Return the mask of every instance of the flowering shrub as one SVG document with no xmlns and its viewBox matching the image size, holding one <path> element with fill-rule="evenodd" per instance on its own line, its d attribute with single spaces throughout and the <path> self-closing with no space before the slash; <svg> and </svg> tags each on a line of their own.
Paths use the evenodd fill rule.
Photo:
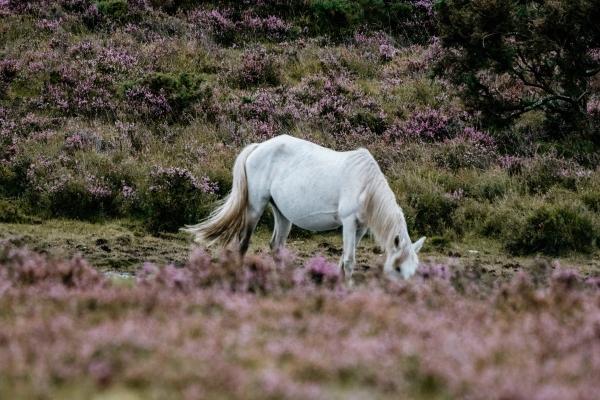
<svg viewBox="0 0 600 400">
<path fill-rule="evenodd" d="M 328 287 L 334 287 L 341 282 L 340 267 L 336 264 L 329 262 L 324 257 L 320 256 L 311 259 L 307 262 L 302 277 L 296 279 L 297 282 L 302 282 L 307 279 L 311 282 L 317 285 L 322 285 Z"/>
<path fill-rule="evenodd" d="M 554 186 L 561 186 L 565 188 L 572 189 L 576 187 L 577 183 L 588 178 L 592 172 L 583 168 L 573 161 L 560 158 L 553 154 L 547 154 L 535 157 L 521 164 L 519 168 L 519 176 L 521 181 L 530 193 L 544 193 Z M 515 164 L 512 169 L 516 169 Z"/>
<path fill-rule="evenodd" d="M 451 137 L 450 126 L 449 128 L 450 117 L 446 115 L 443 111 L 429 108 L 423 110 L 419 110 L 415 112 L 402 124 L 396 129 L 388 131 L 388 134 L 395 139 L 418 140 L 430 142 L 442 140 Z"/>
<path fill-rule="evenodd" d="M 461 133 L 453 139 L 449 139 L 443 142 L 434 156 L 437 165 L 452 170 L 457 170 L 461 168 L 466 168 L 487 169 L 496 162 L 496 148 L 493 140 L 489 135 L 469 127 Z"/>
<path fill-rule="evenodd" d="M 268 37 L 272 39 L 283 38 L 291 30 L 290 24 L 278 17 L 273 15 L 263 17 L 247 12 L 243 14 L 243 19 L 241 23 L 242 27 L 250 31 L 254 34 Z"/>
<path fill-rule="evenodd" d="M 0 60 L 0 95 L 5 95 L 7 89 L 10 83 L 16 78 L 18 73 L 19 67 L 16 60 Z"/>
<path fill-rule="evenodd" d="M 190 20 L 202 31 L 204 28 L 214 38 L 219 42 L 225 44 L 230 44 L 234 41 L 236 32 L 236 24 L 231 18 L 227 10 L 219 10 L 215 9 L 211 10 L 199 9 L 190 13 Z"/>
<path fill-rule="evenodd" d="M 300 282 L 287 272 L 293 265 L 276 266 L 270 259 L 252 259 L 243 265 L 226 255 L 218 262 L 202 251 L 195 251 L 186 265 L 161 267 L 147 264 L 130 284 L 118 284 L 102 276 L 80 258 L 60 260 L 5 246 L 0 250 L 0 309 L 6 322 L 0 325 L 0 376 L 5 384 L 0 389 L 2 397 L 27 398 L 40 394 L 55 397 L 69 389 L 90 398 L 100 392 L 138 394 L 172 391 L 176 398 L 216 397 L 241 398 L 327 398 L 355 393 L 357 383 L 368 396 L 403 398 L 418 393 L 479 399 L 526 398 L 595 398 L 600 346 L 596 340 L 600 299 L 597 277 L 585 277 L 573 270 L 557 265 L 544 266 L 539 281 L 522 270 L 510 280 L 480 291 L 476 286 L 457 291 L 446 264 L 425 265 L 413 281 L 397 283 L 374 282 L 351 289 Z M 327 261 L 314 260 L 300 270 L 328 271 Z"/>
<path fill-rule="evenodd" d="M 116 107 L 114 100 L 114 88 L 106 82 L 105 77 L 97 71 L 96 61 L 84 61 L 73 65 L 63 65 L 50 72 L 50 81 L 46 83 L 46 87 L 41 100 L 46 108 L 55 109 L 72 114 L 81 114 L 93 116 L 100 114 L 112 113 Z"/>
<path fill-rule="evenodd" d="M 320 129 L 327 131 L 333 136 L 339 146 L 353 146 L 368 141 L 374 135 L 382 134 L 386 130 L 385 114 L 377 102 L 372 98 L 364 94 L 347 76 L 342 75 L 336 77 L 332 76 L 324 77 L 319 76 L 304 80 L 291 93 L 294 100 L 293 104 L 297 109 L 301 110 L 312 123 Z"/>
<path fill-rule="evenodd" d="M 218 186 L 207 177 L 197 178 L 187 169 L 172 167 L 167 168 L 155 167 L 150 174 L 150 186 L 145 196 L 144 202 L 148 219 L 147 223 L 150 230 L 154 232 L 165 230 L 177 230 L 185 224 L 195 223 L 208 213 L 209 207 L 214 199 L 213 195 L 219 190 Z"/>
<path fill-rule="evenodd" d="M 137 107 L 136 112 L 143 117 L 149 117 L 158 119 L 167 117 L 171 120 L 175 120 L 181 116 L 181 114 L 189 110 L 197 102 L 208 102 L 212 94 L 210 88 L 203 84 L 202 80 L 199 76 L 195 76 L 184 73 L 178 75 L 163 73 L 153 73 L 134 83 L 128 81 L 124 86 L 124 90 L 125 98 Z"/>
<path fill-rule="evenodd" d="M 233 80 L 242 87 L 248 87 L 260 85 L 278 85 L 280 78 L 279 71 L 279 67 L 276 59 L 273 55 L 268 53 L 264 47 L 257 47 L 246 50 L 243 54 L 240 67 L 234 74 Z"/>
<path fill-rule="evenodd" d="M 427 235 L 438 235 L 449 230 L 456 228 L 454 222 L 454 213 L 462 196 L 451 194 L 449 195 L 438 190 L 433 190 L 429 187 L 422 187 L 420 188 L 413 188 L 408 195 L 408 207 L 406 211 L 408 221 L 410 228 Z"/>
</svg>

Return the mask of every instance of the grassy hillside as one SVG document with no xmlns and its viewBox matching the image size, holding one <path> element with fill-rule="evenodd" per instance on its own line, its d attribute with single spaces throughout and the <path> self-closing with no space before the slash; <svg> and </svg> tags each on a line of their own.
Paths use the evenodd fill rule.
<svg viewBox="0 0 600 400">
<path fill-rule="evenodd" d="M 370 149 L 381 165 L 407 215 L 411 233 L 433 237 L 438 245 L 474 236 L 498 239 L 510 252 L 560 254 L 571 251 L 591 252 L 597 247 L 599 231 L 600 189 L 597 153 L 582 143 L 548 141 L 539 112 L 526 113 L 510 128 L 489 130 L 475 112 L 465 110 L 452 85 L 432 75 L 432 66 L 444 50 L 435 38 L 424 38 L 435 20 L 425 1 L 411 6 L 393 26 L 356 15 L 331 24 L 336 12 L 323 12 L 329 2 L 291 2 L 291 10 L 278 1 L 236 8 L 235 3 L 76 1 L 9 3 L 3 6 L 1 31 L 0 186 L 1 222 L 20 222 L 59 217 L 96 221 L 114 217 L 141 220 L 149 232 L 173 231 L 206 215 L 213 202 L 229 190 L 231 163 L 242 146 L 287 132 L 340 150 L 363 146 Z M 326 26 L 345 27 L 337 31 L 324 31 Z M 408 28 L 418 23 L 420 35 Z"/>
</svg>

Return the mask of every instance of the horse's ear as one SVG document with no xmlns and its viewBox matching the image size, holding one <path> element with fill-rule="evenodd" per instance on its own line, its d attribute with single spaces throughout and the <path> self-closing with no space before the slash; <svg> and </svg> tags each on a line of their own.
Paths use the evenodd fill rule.
<svg viewBox="0 0 600 400">
<path fill-rule="evenodd" d="M 415 253 L 418 253 L 422 247 L 426 238 L 424 235 L 423 237 L 422 237 L 414 243 L 413 244 L 413 249 Z"/>
</svg>

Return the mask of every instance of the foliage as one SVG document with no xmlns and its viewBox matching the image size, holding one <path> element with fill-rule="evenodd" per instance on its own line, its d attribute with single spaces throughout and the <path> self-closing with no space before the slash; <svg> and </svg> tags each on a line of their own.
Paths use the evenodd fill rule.
<svg viewBox="0 0 600 400">
<path fill-rule="evenodd" d="M 143 78 L 134 83 L 126 82 L 123 86 L 123 90 L 127 100 L 138 106 L 143 116 L 158 118 L 162 118 L 166 117 L 172 120 L 180 118 L 183 113 L 189 110 L 199 101 L 206 102 L 210 101 L 212 92 L 210 88 L 203 84 L 203 80 L 200 76 L 187 74 L 188 73 L 175 74 L 156 72 L 147 75 Z"/>
<path fill-rule="evenodd" d="M 207 215 L 211 204 L 212 195 L 218 191 L 218 186 L 206 177 L 198 179 L 185 169 L 173 167 L 169 168 L 157 167 L 151 173 L 150 186 L 144 200 L 144 207 L 148 218 L 147 225 L 152 232 L 166 231 L 174 231 L 186 224 L 194 223 Z"/>
<path fill-rule="evenodd" d="M 453 214 L 458 205 L 455 197 L 430 187 L 424 187 L 419 190 L 414 189 L 408 195 L 408 205 L 412 211 L 410 215 L 411 229 L 420 234 L 427 235 L 439 235 L 454 227 L 454 223 Z"/>
<path fill-rule="evenodd" d="M 0 222 L 5 223 L 30 223 L 39 221 L 35 218 L 31 217 L 25 213 L 23 209 L 16 202 L 7 200 L 0 198 Z"/>
<path fill-rule="evenodd" d="M 361 0 L 357 1 L 343 0 L 310 0 L 310 15 L 316 31 L 320 33 L 328 33 L 336 35 L 342 35 L 353 31 L 360 26 L 373 26 L 380 29 L 390 29 L 396 31 L 403 31 L 411 40 L 425 40 L 434 29 L 431 16 L 433 2 L 427 1 L 417 1 L 395 0 L 390 1 L 372 0 Z"/>
<path fill-rule="evenodd" d="M 277 61 L 273 55 L 268 53 L 266 49 L 262 47 L 247 49 L 242 55 L 241 64 L 235 75 L 234 80 L 237 84 L 243 88 L 258 86 L 269 85 L 273 86 L 278 84 L 280 80 L 280 76 Z"/>
<path fill-rule="evenodd" d="M 100 14 L 104 15 L 113 20 L 123 20 L 127 17 L 128 13 L 128 2 L 125 0 L 99 0 L 97 3 L 97 7 Z"/>
<path fill-rule="evenodd" d="M 481 0 L 476 1 L 444 0 L 438 3 L 439 33 L 443 45 L 447 50 L 437 72 L 463 88 L 462 95 L 467 104 L 485 113 L 486 118 L 494 118 L 498 121 L 507 121 L 527 111 L 541 109 L 547 113 L 547 123 L 554 123 L 551 134 L 558 136 L 571 132 L 585 130 L 586 110 L 590 97 L 590 81 L 600 70 L 600 60 L 593 54 L 600 45 L 600 35 L 596 22 L 600 17 L 600 4 L 593 0 L 561 1 L 539 1 L 533 2 Z"/>
<path fill-rule="evenodd" d="M 543 206 L 532 211 L 523 222 L 513 233 L 513 237 L 508 240 L 508 247 L 513 253 L 523 254 L 539 252 L 547 254 L 559 255 L 569 251 L 579 251 L 590 252 L 600 237 L 598 229 L 588 211 L 584 208 L 573 205 L 558 204 L 550 206 Z"/>
</svg>

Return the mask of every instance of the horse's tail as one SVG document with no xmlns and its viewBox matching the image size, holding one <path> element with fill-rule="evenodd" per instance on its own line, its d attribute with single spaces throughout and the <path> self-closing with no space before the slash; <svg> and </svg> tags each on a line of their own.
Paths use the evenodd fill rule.
<svg viewBox="0 0 600 400">
<path fill-rule="evenodd" d="M 248 199 L 248 189 L 245 163 L 250 154 L 255 150 L 258 144 L 254 143 L 246 146 L 236 158 L 233 169 L 233 182 L 231 191 L 228 195 L 214 211 L 207 218 L 196 225 L 187 226 L 181 229 L 195 235 L 195 242 L 209 246 L 217 242 L 224 245 L 227 245 L 237 238 L 246 225 L 246 214 Z"/>
</svg>

